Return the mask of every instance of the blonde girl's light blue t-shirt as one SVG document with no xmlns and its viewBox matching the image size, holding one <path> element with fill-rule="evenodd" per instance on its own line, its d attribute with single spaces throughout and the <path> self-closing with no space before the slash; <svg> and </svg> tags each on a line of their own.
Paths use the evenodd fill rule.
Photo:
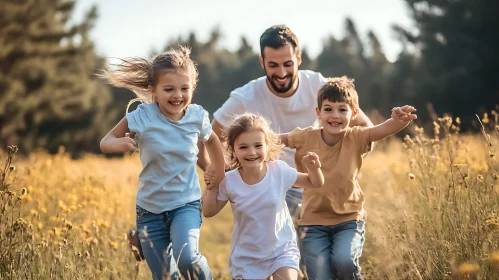
<svg viewBox="0 0 499 280">
<path fill-rule="evenodd" d="M 187 107 L 184 117 L 178 121 L 172 121 L 161 113 L 156 103 L 140 104 L 137 109 L 126 115 L 129 130 L 138 138 L 141 164 L 143 168 L 139 176 L 140 183 L 137 194 L 136 201 L 137 205 L 148 211 L 155 213 L 170 211 L 183 206 L 190 202 L 200 199 L 201 193 L 196 167 L 198 150 L 197 145 L 198 140 L 207 141 L 211 135 L 212 130 L 208 114 L 200 105 L 191 104 Z"/>
</svg>

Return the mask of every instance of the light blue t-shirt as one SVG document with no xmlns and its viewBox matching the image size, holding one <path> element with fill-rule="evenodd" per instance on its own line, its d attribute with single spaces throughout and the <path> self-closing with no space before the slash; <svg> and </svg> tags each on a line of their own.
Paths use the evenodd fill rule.
<svg viewBox="0 0 499 280">
<path fill-rule="evenodd" d="M 164 116 L 160 111 L 156 102 L 147 104 L 140 104 L 137 109 L 127 114 L 128 127 L 131 132 L 135 132 L 139 143 L 140 157 L 143 168 L 139 176 L 140 183 L 136 199 L 137 205 L 148 211 L 158 214 L 165 211 L 170 211 L 183 206 L 190 202 L 200 199 L 201 193 L 196 167 L 198 150 L 197 145 L 198 140 L 207 141 L 211 135 L 212 130 L 208 114 L 201 106 L 194 104 L 189 105 L 182 119 L 178 121 L 173 121 Z"/>
</svg>

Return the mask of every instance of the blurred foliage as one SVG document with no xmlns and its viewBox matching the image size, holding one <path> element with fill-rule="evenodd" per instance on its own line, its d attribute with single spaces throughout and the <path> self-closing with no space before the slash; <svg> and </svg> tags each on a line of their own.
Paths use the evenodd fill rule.
<svg viewBox="0 0 499 280">
<path fill-rule="evenodd" d="M 108 130 L 110 113 L 105 110 L 111 99 L 110 90 L 93 79 L 94 72 L 105 61 L 95 55 L 92 42 L 88 39 L 88 34 L 97 16 L 96 8 L 90 9 L 81 23 L 71 24 L 70 19 L 75 2 L 59 0 L 42 1 L 28 0 L 23 1 L 7 0 L 2 2 L 0 14 L 0 143 L 17 144 L 24 153 L 40 146 L 54 153 L 62 143 L 70 150 L 76 153 L 82 150 L 93 151 L 98 150 L 98 139 Z"/>
<path fill-rule="evenodd" d="M 313 59 L 304 48 L 301 69 L 319 70 L 325 77 L 347 75 L 355 79 L 362 110 L 369 112 L 376 109 L 384 117 L 388 117 L 390 109 L 396 105 L 411 104 L 418 108 L 419 122 L 431 125 L 438 115 L 461 116 L 463 131 L 478 126 L 473 114 L 486 112 L 499 102 L 499 85 L 495 75 L 499 72 L 498 35 L 494 28 L 499 22 L 494 15 L 499 3 L 491 0 L 430 1 L 404 0 L 415 23 L 411 29 L 393 25 L 393 34 L 403 48 L 394 62 L 389 62 L 375 33 L 359 34 L 353 20 L 346 18 L 342 38 L 329 36 L 323 40 L 321 53 Z M 102 65 L 103 59 L 97 56 L 88 35 L 97 16 L 97 8 L 92 8 L 81 23 L 69 24 L 75 1 L 25 1 L 6 0 L 0 12 L 0 142 L 4 144 L 17 144 L 24 153 L 38 146 L 54 152 L 60 144 L 73 153 L 98 150 L 98 142 L 124 114 L 126 102 L 134 96 L 127 90 L 108 87 L 94 79 L 93 75 Z M 224 36 L 217 26 L 204 43 L 193 32 L 168 41 L 164 49 L 180 44 L 190 46 L 200 72 L 199 83 L 193 101 L 204 106 L 211 114 L 223 104 L 232 90 L 264 74 L 249 41 L 242 36 L 239 48 L 233 51 L 220 47 Z"/>
<path fill-rule="evenodd" d="M 495 77 L 499 71 L 499 56 L 497 52 L 499 48 L 499 32 L 495 28 L 499 23 L 499 19 L 496 15 L 499 8 L 499 2 L 492 0 L 482 0 L 436 1 L 406 0 L 418 32 L 412 33 L 404 30 L 405 39 L 416 47 L 419 51 L 418 72 L 414 89 L 417 93 L 419 99 L 431 103 L 441 112 L 449 112 L 462 118 L 464 122 L 469 122 L 477 112 L 484 113 L 494 105 L 499 103 L 499 80 Z"/>
</svg>

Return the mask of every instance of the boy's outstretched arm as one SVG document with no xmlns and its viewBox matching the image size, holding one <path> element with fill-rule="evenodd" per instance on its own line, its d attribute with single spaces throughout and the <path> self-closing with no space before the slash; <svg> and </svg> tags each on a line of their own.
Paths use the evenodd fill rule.
<svg viewBox="0 0 499 280">
<path fill-rule="evenodd" d="M 381 124 L 377 125 L 370 129 L 370 141 L 373 142 L 378 141 L 386 137 L 394 134 L 398 132 L 404 128 L 413 120 L 417 119 L 417 115 L 411 113 L 416 112 L 416 110 L 413 106 L 406 105 L 402 107 L 396 107 L 392 109 L 392 114 L 391 118 Z"/>
<path fill-rule="evenodd" d="M 298 172 L 298 176 L 294 186 L 304 188 L 318 188 L 324 186 L 324 177 L 322 172 L 320 168 L 321 164 L 319 158 L 317 154 L 313 152 L 309 152 L 301 160 L 302 165 L 307 168 L 308 173 L 304 173 Z"/>
<path fill-rule="evenodd" d="M 209 138 L 205 143 L 204 147 L 205 146 L 209 156 L 209 162 L 211 162 L 210 166 L 214 172 L 214 179 L 211 181 L 209 186 L 213 187 L 214 186 L 218 186 L 223 179 L 225 175 L 225 164 L 223 152 L 221 143 L 218 137 L 215 133 L 212 133 Z"/>
</svg>

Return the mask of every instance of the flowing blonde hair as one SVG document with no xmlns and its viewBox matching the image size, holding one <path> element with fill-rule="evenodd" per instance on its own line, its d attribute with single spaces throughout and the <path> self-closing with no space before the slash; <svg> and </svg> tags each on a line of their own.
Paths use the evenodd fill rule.
<svg viewBox="0 0 499 280">
<path fill-rule="evenodd" d="M 158 82 L 158 75 L 167 71 L 172 71 L 184 73 L 191 75 L 193 82 L 193 90 L 195 89 L 198 79 L 198 73 L 195 62 L 190 57 L 190 49 L 181 45 L 178 49 L 171 48 L 170 50 L 158 55 L 154 57 L 151 61 L 143 58 L 136 57 L 120 59 L 120 63 L 112 65 L 116 69 L 111 69 L 107 67 L 103 69 L 96 75 L 115 87 L 127 88 L 135 93 L 136 97 L 128 103 L 126 111 L 128 111 L 130 105 L 137 101 L 145 103 L 153 103 L 152 93 L 148 90 L 149 85 L 156 86 Z"/>
<path fill-rule="evenodd" d="M 235 154 L 234 146 L 236 141 L 242 133 L 252 130 L 261 130 L 264 134 L 268 148 L 266 158 L 265 160 L 270 161 L 278 159 L 283 152 L 282 149 L 284 146 L 281 142 L 279 137 L 270 127 L 269 121 L 262 116 L 249 113 L 245 113 L 235 117 L 231 124 L 224 129 L 223 137 L 227 144 L 226 151 L 226 159 L 231 169 L 242 167 Z"/>
</svg>

